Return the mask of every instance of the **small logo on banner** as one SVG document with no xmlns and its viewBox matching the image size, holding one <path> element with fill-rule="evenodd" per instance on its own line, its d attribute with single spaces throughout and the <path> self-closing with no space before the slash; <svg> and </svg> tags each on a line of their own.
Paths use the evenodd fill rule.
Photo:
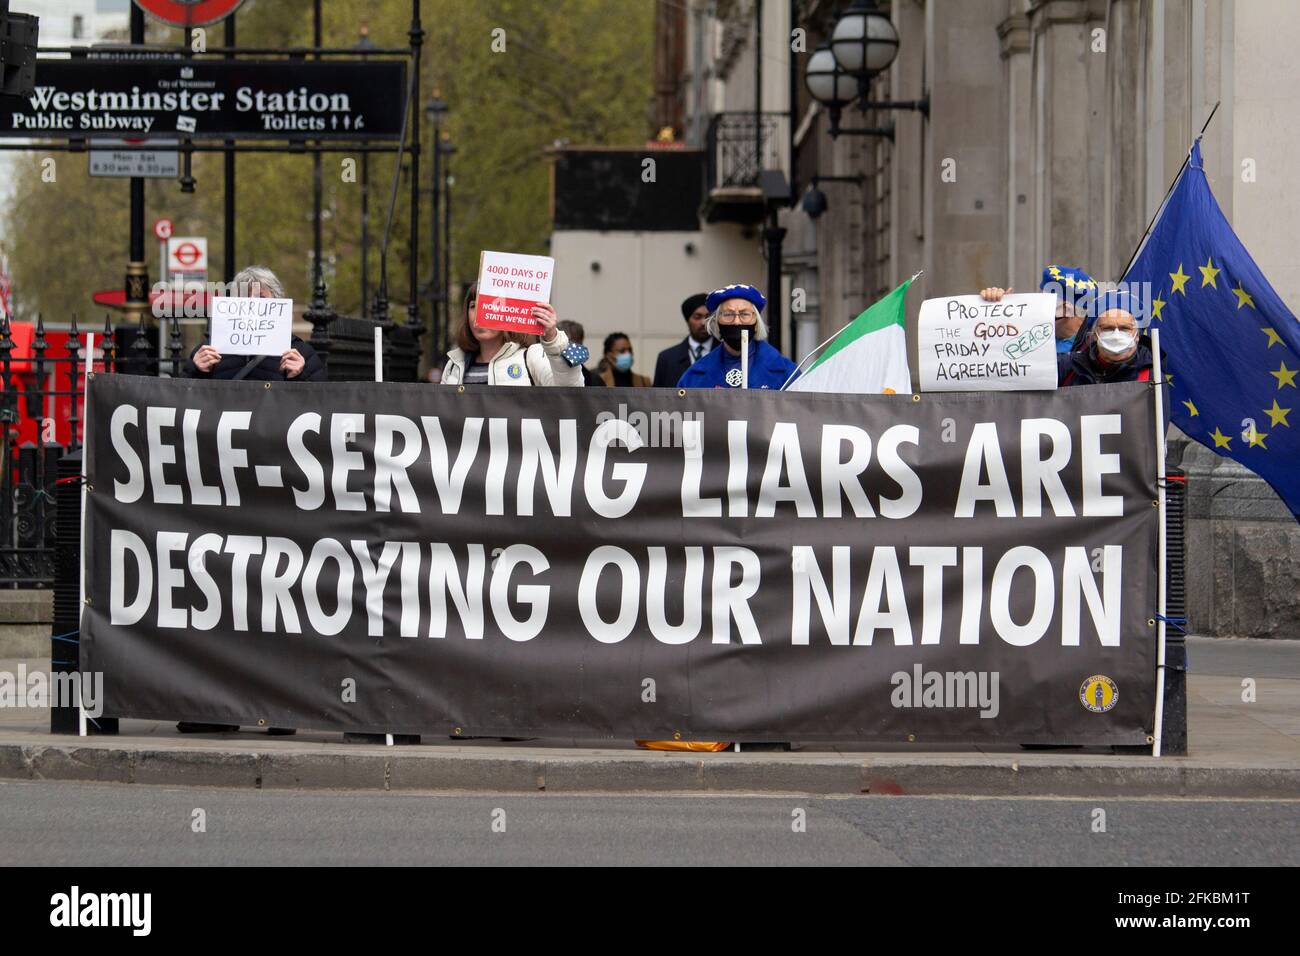
<svg viewBox="0 0 1300 956">
<path fill-rule="evenodd" d="M 508 376 L 513 379 L 519 379 L 523 373 L 522 366 L 516 363 L 510 365 L 507 370 Z"/>
<path fill-rule="evenodd" d="M 733 368 L 726 373 L 725 380 L 727 384 L 732 387 L 739 387 L 742 383 L 742 376 L 740 368 Z"/>
<path fill-rule="evenodd" d="M 1086 679 L 1081 686 L 1079 694 L 1080 701 L 1086 709 L 1094 713 L 1102 713 L 1112 710 L 1118 700 L 1118 688 L 1114 681 L 1103 675 L 1094 675 Z"/>
</svg>

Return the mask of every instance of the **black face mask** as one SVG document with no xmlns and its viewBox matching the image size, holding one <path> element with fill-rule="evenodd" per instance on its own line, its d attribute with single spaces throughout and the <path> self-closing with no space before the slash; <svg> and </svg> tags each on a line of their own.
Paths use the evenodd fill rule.
<svg viewBox="0 0 1300 956">
<path fill-rule="evenodd" d="M 735 351 L 740 351 L 742 343 L 742 333 L 747 330 L 750 334 L 750 342 L 754 342 L 755 325 L 720 325 L 719 329 L 721 338 L 724 343 Z"/>
</svg>

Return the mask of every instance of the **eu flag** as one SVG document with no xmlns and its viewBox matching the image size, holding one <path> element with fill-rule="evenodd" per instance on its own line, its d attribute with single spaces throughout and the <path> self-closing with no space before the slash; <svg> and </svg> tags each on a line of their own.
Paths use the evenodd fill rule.
<svg viewBox="0 0 1300 956">
<path fill-rule="evenodd" d="M 1160 330 L 1160 346 L 1166 357 L 1165 376 L 1170 385 L 1170 419 L 1190 437 L 1244 465 L 1269 483 L 1300 521 L 1300 325 L 1260 271 L 1222 213 L 1207 183 L 1198 139 L 1189 160 L 1146 244 L 1123 279 L 1130 285 L 1147 282 L 1151 326 Z"/>
</svg>

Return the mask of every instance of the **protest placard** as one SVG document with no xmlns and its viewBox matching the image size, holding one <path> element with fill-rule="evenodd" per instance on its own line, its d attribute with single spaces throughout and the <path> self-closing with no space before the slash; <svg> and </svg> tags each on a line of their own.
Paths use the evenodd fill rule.
<svg viewBox="0 0 1300 956">
<path fill-rule="evenodd" d="M 542 326 L 531 314 L 534 305 L 549 302 L 555 260 L 550 257 L 483 251 L 481 255 L 474 322 L 478 325 L 487 328 L 542 335 Z"/>
<path fill-rule="evenodd" d="M 976 294 L 924 300 L 921 307 L 918 340 L 919 378 L 921 391 L 1052 390 L 1058 384 L 1054 328 L 1056 297 L 1048 293 L 1009 294 L 997 302 L 986 301 Z"/>
<path fill-rule="evenodd" d="M 217 296 L 212 299 L 210 309 L 212 346 L 223 355 L 281 355 L 290 348 L 293 313 L 293 300 L 256 297 L 229 297 Z"/>
</svg>

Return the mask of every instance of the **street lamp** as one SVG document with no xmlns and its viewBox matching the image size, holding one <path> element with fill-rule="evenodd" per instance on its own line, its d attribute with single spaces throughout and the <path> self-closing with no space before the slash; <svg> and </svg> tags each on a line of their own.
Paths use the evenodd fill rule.
<svg viewBox="0 0 1300 956">
<path fill-rule="evenodd" d="M 889 18 L 878 10 L 872 0 L 857 0 L 836 24 L 833 30 L 830 47 L 836 62 L 852 76 L 864 79 L 888 69 L 897 55 L 899 40 L 897 32 Z"/>
<path fill-rule="evenodd" d="M 856 81 L 838 64 L 829 43 L 824 43 L 811 54 L 805 69 L 805 83 L 811 95 L 820 102 L 833 108 L 841 108 L 850 103 L 857 97 L 858 89 Z"/>
<path fill-rule="evenodd" d="M 805 83 L 811 95 L 828 109 L 830 120 L 829 134 L 833 140 L 842 134 L 880 136 L 893 140 L 893 126 L 858 129 L 844 129 L 839 126 L 843 108 L 857 100 L 861 104 L 861 81 L 851 75 L 837 62 L 830 43 L 823 43 L 810 57 L 805 70 Z"/>
<path fill-rule="evenodd" d="M 900 40 L 893 24 L 870 0 L 857 0 L 835 25 L 830 40 L 814 51 L 805 68 L 805 82 L 811 95 L 827 108 L 830 118 L 829 134 L 833 139 L 842 134 L 880 136 L 893 140 L 893 126 L 859 129 L 842 129 L 839 124 L 844 107 L 853 103 L 863 112 L 869 109 L 905 109 L 919 111 L 928 117 L 929 97 L 911 101 L 869 101 L 868 93 L 871 80 L 891 65 L 897 54 Z"/>
<path fill-rule="evenodd" d="M 443 205 L 443 234 L 442 241 L 443 271 L 442 278 L 444 289 L 443 295 L 445 319 L 442 330 L 444 347 L 450 344 L 450 325 L 452 317 L 452 304 L 450 300 L 451 278 L 451 218 L 452 194 L 451 190 L 454 185 L 454 178 L 449 172 L 451 155 L 456 152 L 456 148 L 450 141 L 449 135 L 445 130 L 437 147 L 439 156 L 443 157 L 441 164 L 441 184 L 444 196 Z"/>
<path fill-rule="evenodd" d="M 441 158 L 443 152 L 440 131 L 441 124 L 448 110 L 447 104 L 439 98 L 439 91 L 435 88 L 433 98 L 426 104 L 425 111 L 432 128 L 432 165 L 431 186 L 432 198 L 431 227 L 431 274 L 428 287 L 431 304 L 431 347 L 436 349 L 440 340 L 440 308 L 446 297 L 441 288 L 439 243 L 441 228 L 439 212 L 442 181 Z"/>
</svg>

